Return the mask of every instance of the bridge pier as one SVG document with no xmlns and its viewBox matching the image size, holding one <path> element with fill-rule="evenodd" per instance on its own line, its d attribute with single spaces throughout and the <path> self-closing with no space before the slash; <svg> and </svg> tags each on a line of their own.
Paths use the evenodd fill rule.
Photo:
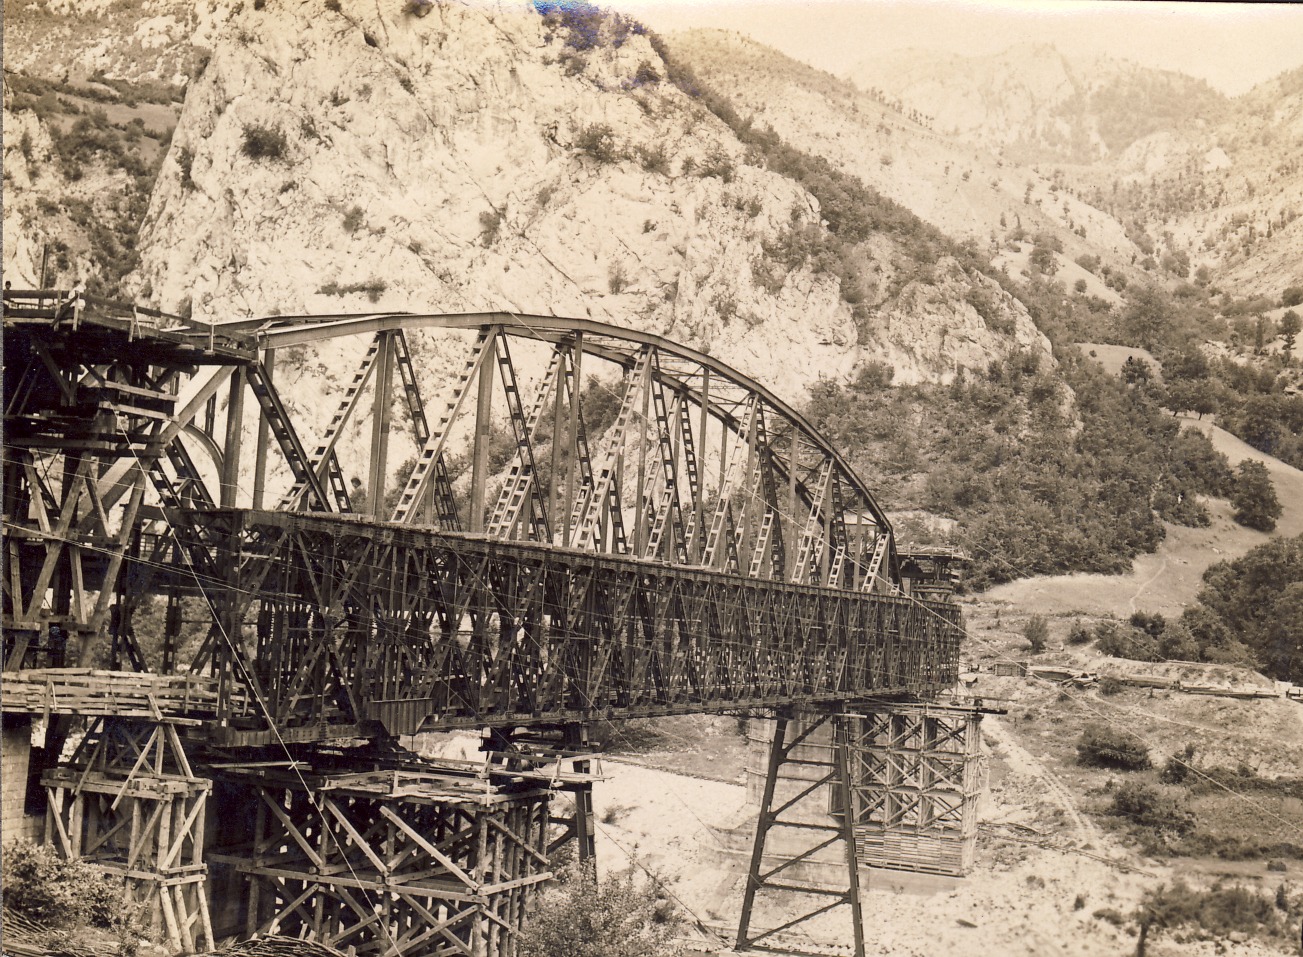
<svg viewBox="0 0 1303 957">
<path fill-rule="evenodd" d="M 208 907 L 204 839 L 207 800 L 212 783 L 194 774 L 174 725 L 168 721 L 97 718 L 70 762 L 45 772 L 42 779 L 48 793 L 44 840 L 68 859 L 88 861 L 123 880 L 126 906 L 142 906 L 152 929 L 163 937 L 174 951 L 192 953 L 216 947 Z"/>
<path fill-rule="evenodd" d="M 754 758 L 766 751 L 765 772 L 751 771 L 747 788 L 759 810 L 737 938 L 738 948 L 772 949 L 783 933 L 838 907 L 845 907 L 858 957 L 865 952 L 860 897 L 873 867 L 963 877 L 973 864 L 977 829 L 977 802 L 984 786 L 980 724 L 983 707 L 884 699 L 814 710 L 780 709 L 774 722 L 752 738 Z M 790 920 L 762 931 L 752 927 L 760 902 Z M 781 946 L 791 951 L 791 939 Z"/>
</svg>

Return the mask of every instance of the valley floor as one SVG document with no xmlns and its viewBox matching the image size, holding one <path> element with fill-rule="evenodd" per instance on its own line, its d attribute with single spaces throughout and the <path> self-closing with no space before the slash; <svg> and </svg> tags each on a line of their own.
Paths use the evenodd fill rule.
<svg viewBox="0 0 1303 957">
<path fill-rule="evenodd" d="M 1131 914 L 1147 891 L 1191 871 L 1188 862 L 1164 862 L 1141 857 L 1104 832 L 1079 807 L 1078 781 L 1064 781 L 1041 756 L 1038 736 L 1013 715 L 985 720 L 991 790 L 981 805 L 977 867 L 963 881 L 875 870 L 870 873 L 863 904 L 868 953 L 906 957 L 964 954 L 976 957 L 1103 957 L 1135 953 L 1135 925 L 1127 919 L 1116 927 L 1109 917 Z M 631 866 L 656 876 L 702 926 L 689 931 L 693 949 L 727 952 L 737 928 L 756 810 L 746 807 L 743 781 L 716 781 L 674 772 L 682 753 L 640 755 L 636 765 L 610 758 L 603 761 L 606 780 L 595 787 L 599 860 L 604 871 L 619 871 Z M 852 938 L 843 907 L 811 923 L 806 946 L 845 952 Z M 1226 940 L 1191 940 L 1168 934 L 1150 936 L 1146 953 L 1152 957 L 1226 953 Z M 1259 941 L 1236 941 L 1233 953 L 1247 957 L 1294 952 Z M 782 923 L 792 915 L 758 905 L 755 921 L 764 928 Z M 1256 862 L 1237 875 L 1252 884 L 1276 877 Z M 746 748 L 739 736 L 734 747 Z"/>
</svg>

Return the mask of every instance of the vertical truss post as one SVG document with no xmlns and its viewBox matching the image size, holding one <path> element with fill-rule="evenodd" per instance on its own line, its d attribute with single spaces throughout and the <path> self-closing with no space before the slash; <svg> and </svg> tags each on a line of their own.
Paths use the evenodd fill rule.
<svg viewBox="0 0 1303 957">
<path fill-rule="evenodd" d="M 692 524 L 687 545 L 690 560 L 699 558 L 704 550 L 705 526 L 705 499 L 704 476 L 697 475 L 698 463 L 704 470 L 709 420 L 711 375 L 709 368 L 703 369 L 699 431 L 701 455 L 699 460 L 685 444 L 694 504 Z M 685 443 L 691 433 L 690 426 L 685 432 Z"/>
<path fill-rule="evenodd" d="M 265 493 L 267 455 L 270 433 L 269 421 L 265 412 L 260 408 L 255 450 L 255 464 L 252 497 L 252 509 L 262 509 Z M 264 350 L 263 363 L 266 379 L 269 385 L 273 384 L 276 353 L 276 348 L 268 348 Z"/>
<path fill-rule="evenodd" d="M 740 435 L 731 457 L 724 454 L 727 447 L 728 427 L 723 424 L 721 453 L 727 461 L 722 461 L 718 497 L 705 542 L 701 563 L 709 568 L 718 565 L 737 567 L 737 553 L 735 536 L 726 530 L 726 524 L 732 522 L 732 511 L 731 498 L 738 480 L 738 476 L 750 454 L 748 445 L 743 447 L 744 438 Z M 759 406 L 758 396 L 752 395 L 748 398 L 744 430 L 750 436 Z M 719 560 L 722 546 L 723 561 Z"/>
<path fill-rule="evenodd" d="M 485 526 L 486 488 L 487 481 L 489 444 L 492 428 L 491 415 L 493 396 L 493 362 L 485 361 L 480 366 L 474 431 L 471 493 L 468 529 L 471 533 L 484 531 Z M 499 353 L 500 345 L 496 336 L 490 346 L 495 358 Z"/>
<path fill-rule="evenodd" d="M 219 502 L 222 507 L 234 507 L 240 483 L 239 471 L 241 455 L 244 400 L 243 373 L 238 367 L 232 375 L 228 400 L 225 442 L 223 452 L 219 494 Z"/>
<path fill-rule="evenodd" d="M 801 950 L 773 939 L 784 931 L 843 906 L 849 910 L 855 957 L 865 957 L 857 855 L 851 815 L 846 812 L 852 799 L 846 731 L 840 716 L 803 714 L 784 708 L 776 719 L 735 948 L 799 954 Z M 842 843 L 847 877 L 844 887 L 830 887 L 798 876 L 797 866 L 818 862 L 818 853 Z M 752 926 L 757 897 L 783 894 L 784 912 L 804 911 L 777 927 L 756 931 Z M 826 791 L 831 789 L 839 812 L 829 815 Z M 795 850 L 801 833 L 810 834 L 811 845 Z M 777 833 L 798 835 L 772 840 Z"/>
<path fill-rule="evenodd" d="M 561 361 L 560 353 L 554 352 L 527 413 L 522 403 L 519 387 L 506 338 L 502 337 L 498 360 L 511 423 L 516 442 L 516 454 L 509 474 L 491 514 L 487 532 L 493 538 L 511 538 L 523 514 L 532 533 L 529 537 L 538 542 L 551 542 L 550 509 L 538 482 L 534 443 L 534 436 L 551 391 L 555 384 Z"/>
<path fill-rule="evenodd" d="M 797 496 L 797 476 L 800 448 L 800 429 L 793 424 L 791 439 L 791 448 L 789 453 L 788 474 L 787 516 L 792 526 L 793 540 L 785 555 L 784 578 L 793 580 L 798 549 L 798 541 L 794 538 L 798 532 L 796 516 Z"/>
<path fill-rule="evenodd" d="M 367 490 L 368 496 L 368 512 L 373 519 L 381 519 L 387 474 L 389 432 L 392 410 L 393 332 L 380 333 L 378 341 L 379 348 L 376 363 L 369 477 Z"/>
<path fill-rule="evenodd" d="M 646 460 L 647 432 L 653 370 L 658 371 L 654 361 L 642 386 L 642 399 L 641 416 L 638 432 L 638 457 L 635 508 L 634 543 L 634 555 L 642 555 L 645 535 L 644 517 L 648 509 L 646 499 Z M 664 426 L 663 421 L 658 421 L 657 426 Z"/>
<path fill-rule="evenodd" d="M 560 360 L 557 372 L 558 377 L 553 398 L 551 441 L 547 506 L 549 515 L 553 517 L 553 541 L 566 542 L 567 528 L 563 525 L 569 513 L 558 511 L 558 489 L 561 483 L 560 470 L 560 453 L 562 429 L 563 395 L 569 361 L 569 357 L 562 345 L 555 345 L 554 357 Z"/>
<path fill-rule="evenodd" d="M 623 552 L 626 547 L 621 509 L 620 480 L 622 476 L 625 441 L 637 396 L 646 386 L 651 366 L 651 347 L 643 347 L 629 372 L 616 418 L 603 437 L 598 469 L 576 512 L 577 517 L 575 544 L 581 548 L 592 546 L 601 551 L 603 545 L 602 532 L 604 528 L 610 532 L 610 551 Z"/>
<path fill-rule="evenodd" d="M 441 509 L 449 507 L 451 500 L 447 494 L 450 490 L 443 461 L 443 450 L 449 432 L 463 405 L 471 380 L 483 364 L 486 352 L 493 347 L 495 336 L 494 327 L 483 326 L 477 338 L 476 343 L 461 372 L 443 414 L 430 432 L 417 457 L 416 464 L 401 495 L 391 520 L 399 524 L 411 524 L 419 513 L 431 480 L 436 481 L 436 491 L 442 487 L 445 493 L 438 493 Z"/>
<path fill-rule="evenodd" d="M 577 533 L 577 526 L 572 517 L 572 512 L 578 499 L 580 431 L 581 423 L 580 399 L 582 385 L 583 333 L 576 333 L 571 353 L 569 397 L 570 401 L 568 438 L 570 458 L 566 489 L 566 500 L 563 514 L 565 523 L 562 543 L 570 546 Z"/>
</svg>

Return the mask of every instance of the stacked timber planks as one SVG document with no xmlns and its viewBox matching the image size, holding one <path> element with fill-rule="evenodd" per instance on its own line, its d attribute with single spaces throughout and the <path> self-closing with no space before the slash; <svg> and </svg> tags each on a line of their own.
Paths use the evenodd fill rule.
<svg viewBox="0 0 1303 957">
<path fill-rule="evenodd" d="M 5 672 L 0 683 L 4 713 L 17 713 L 131 717 L 182 723 L 196 723 L 203 717 L 215 713 L 218 705 L 217 682 L 207 677 L 188 675 L 164 675 L 77 668 L 52 668 Z"/>
<path fill-rule="evenodd" d="M 958 830 L 916 832 L 909 830 L 856 827 L 857 858 L 862 862 L 875 867 L 961 877 L 971 869 L 973 862 L 972 841 L 964 841 L 964 835 Z"/>
</svg>

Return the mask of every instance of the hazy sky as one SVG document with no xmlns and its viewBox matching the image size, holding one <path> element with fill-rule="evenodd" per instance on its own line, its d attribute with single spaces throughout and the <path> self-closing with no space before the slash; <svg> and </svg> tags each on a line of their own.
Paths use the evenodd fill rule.
<svg viewBox="0 0 1303 957">
<path fill-rule="evenodd" d="M 1063 53 L 1103 53 L 1202 78 L 1232 96 L 1286 70 L 1303 66 L 1303 3 L 1238 3 L 1138 2 L 1134 0 L 852 0 L 793 0 L 789 2 L 754 2 L 750 0 L 611 0 L 603 5 L 638 17 L 660 33 L 700 26 L 738 30 L 805 62 L 839 74 L 872 55 L 913 47 L 974 54 L 993 53 L 1020 42 L 1052 43 Z"/>
</svg>

